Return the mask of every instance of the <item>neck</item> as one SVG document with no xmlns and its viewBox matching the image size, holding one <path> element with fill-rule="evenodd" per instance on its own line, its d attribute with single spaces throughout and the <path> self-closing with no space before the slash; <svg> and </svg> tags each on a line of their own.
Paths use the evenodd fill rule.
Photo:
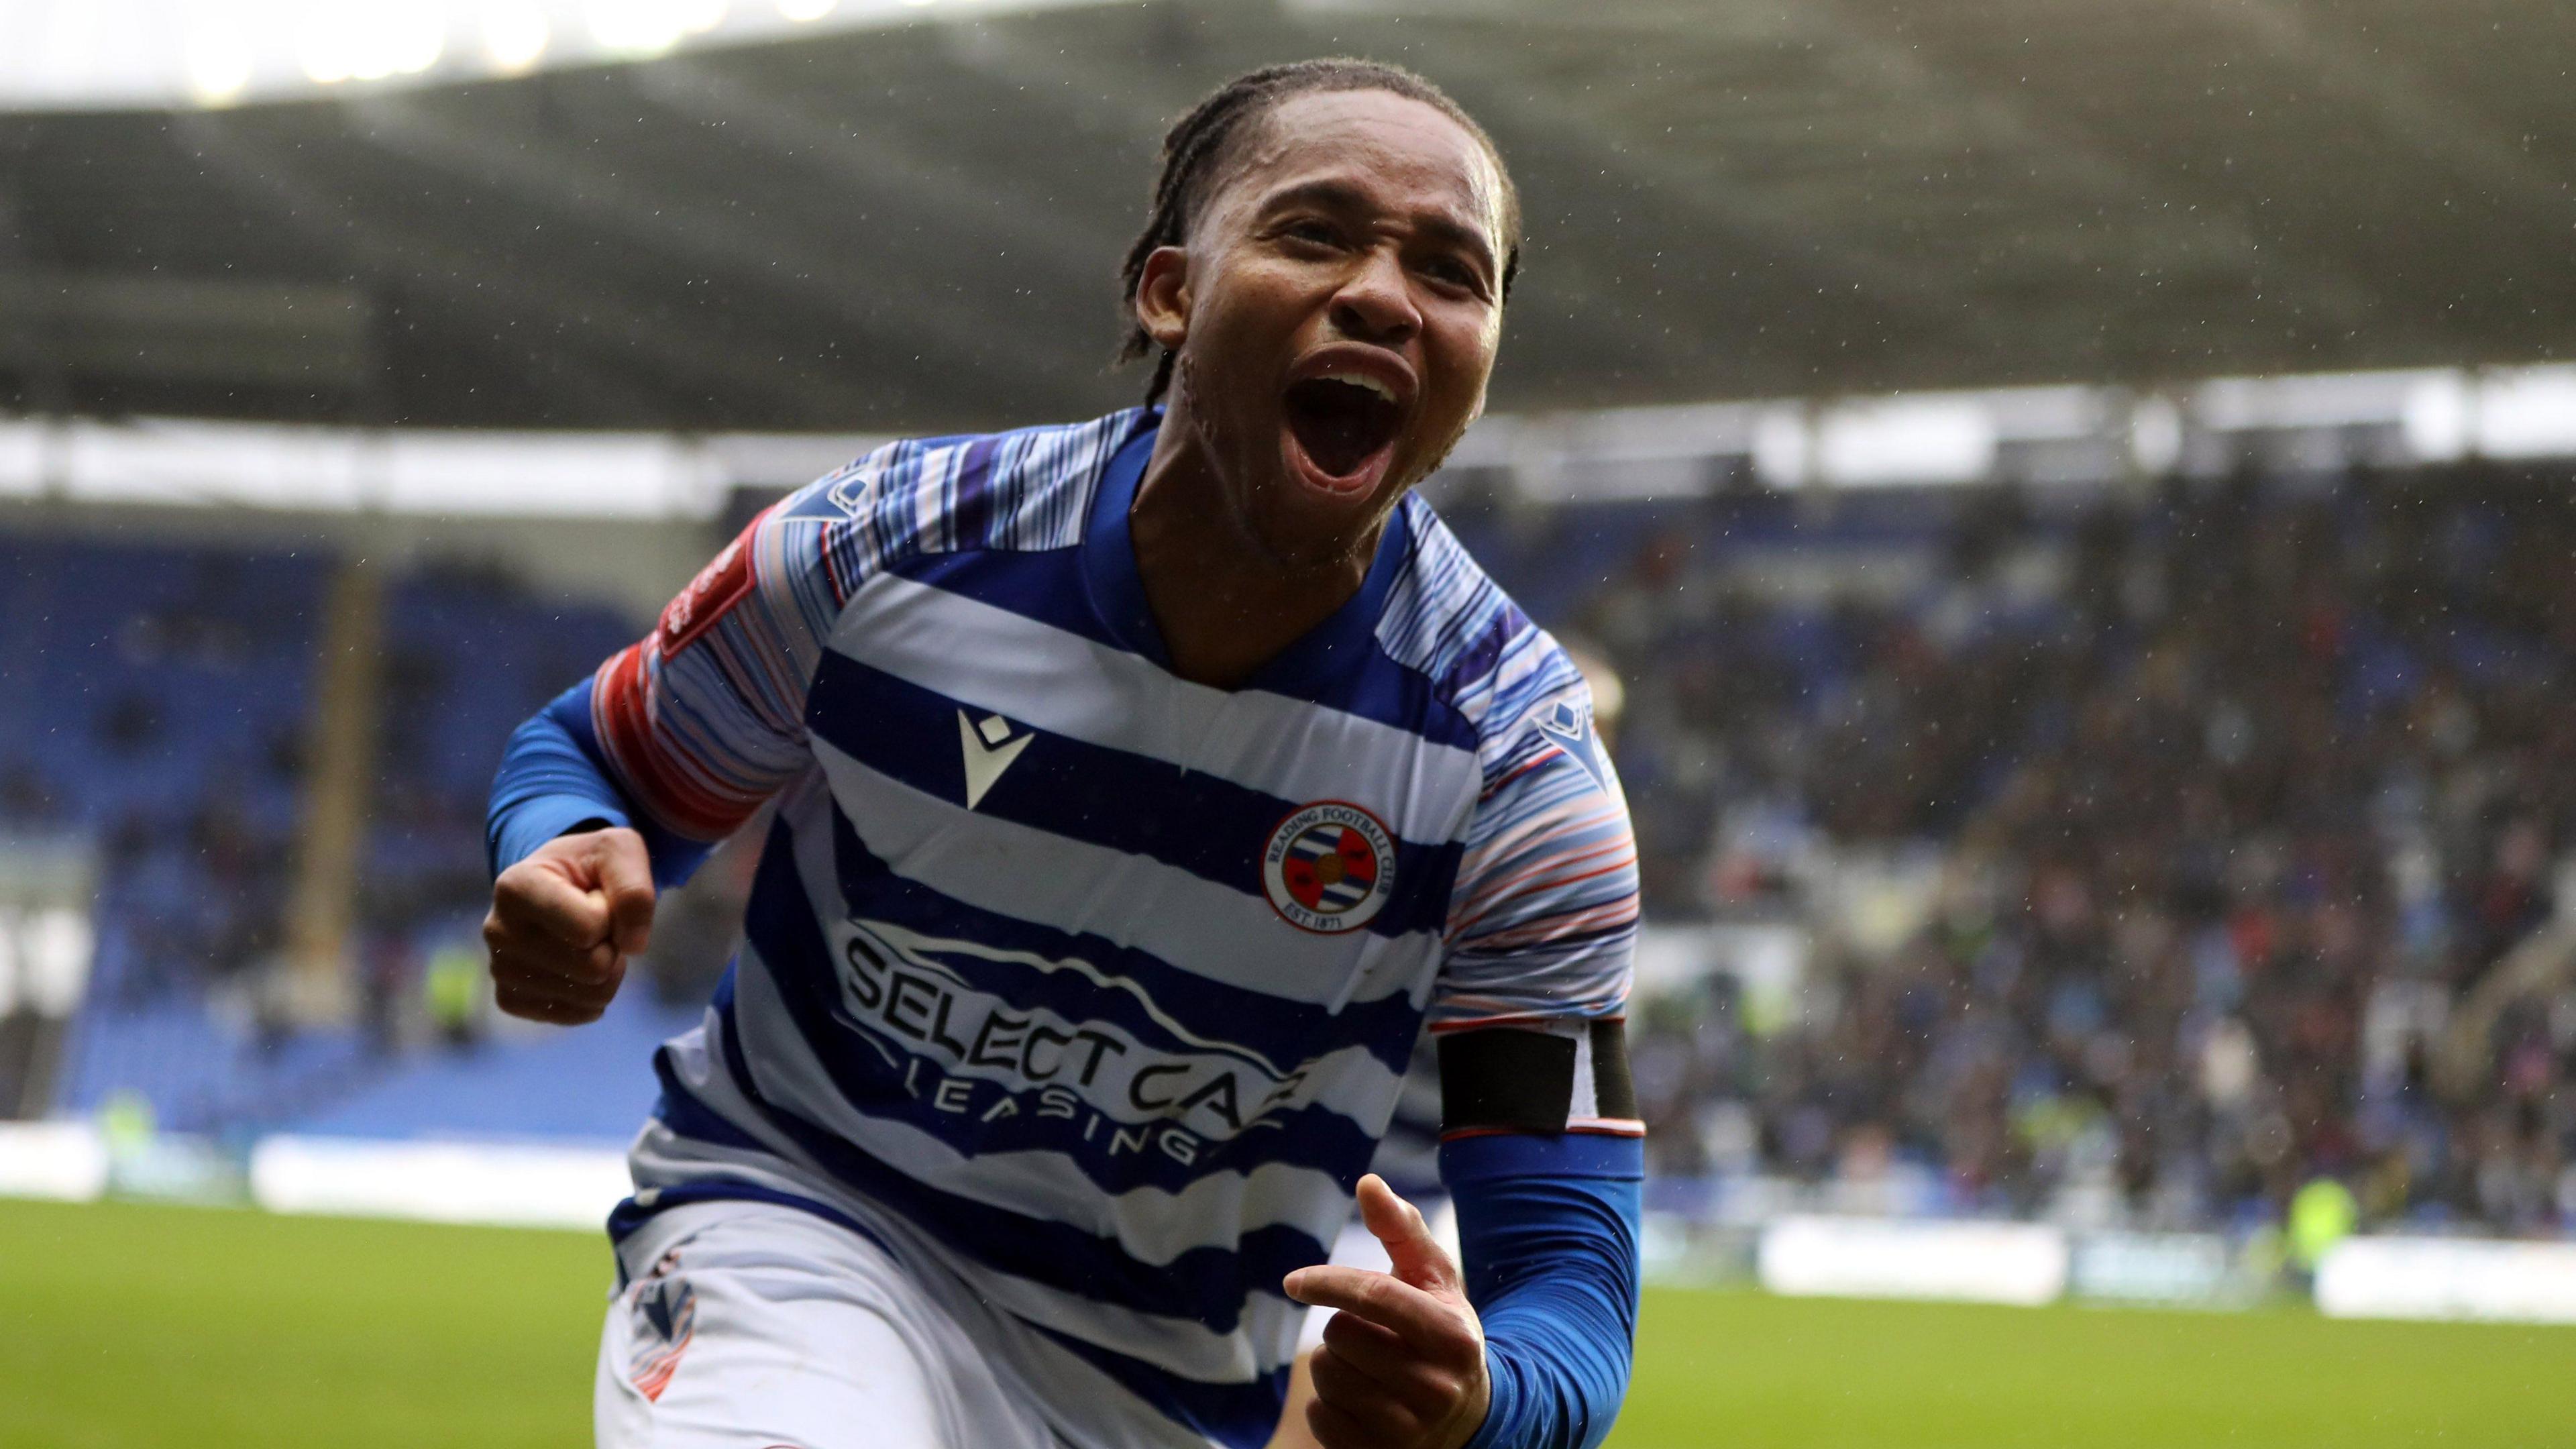
<svg viewBox="0 0 2576 1449">
<path fill-rule="evenodd" d="M 1146 598 L 1177 676 L 1204 685 L 1233 689 L 1348 602 L 1366 579 L 1384 526 L 1383 513 L 1369 520 L 1360 536 L 1327 541 L 1310 553 L 1286 554 L 1256 534 L 1176 389 L 1129 512 L 1131 541 Z"/>
</svg>

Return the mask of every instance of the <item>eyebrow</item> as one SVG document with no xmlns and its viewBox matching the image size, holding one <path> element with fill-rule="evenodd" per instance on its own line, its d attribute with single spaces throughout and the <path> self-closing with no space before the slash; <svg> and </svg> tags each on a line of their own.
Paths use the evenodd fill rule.
<svg viewBox="0 0 2576 1449">
<path fill-rule="evenodd" d="M 1270 195 L 1261 206 L 1265 213 L 1300 205 L 1312 205 L 1335 211 L 1357 211 L 1371 209 L 1374 204 L 1365 193 L 1345 181 L 1318 179 L 1292 185 Z M 1415 227 L 1435 239 L 1471 252 L 1491 277 L 1498 264 L 1492 244 L 1482 229 L 1436 213 L 1417 213 L 1411 218 Z"/>
</svg>

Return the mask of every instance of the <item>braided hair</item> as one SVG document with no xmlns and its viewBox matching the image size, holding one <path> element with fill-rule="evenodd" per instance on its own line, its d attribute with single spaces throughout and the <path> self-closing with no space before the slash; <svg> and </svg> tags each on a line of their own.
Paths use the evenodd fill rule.
<svg viewBox="0 0 2576 1449">
<path fill-rule="evenodd" d="M 1213 179 L 1248 127 L 1284 99 L 1299 94 L 1376 90 L 1422 102 L 1442 112 L 1474 137 L 1493 161 L 1503 186 L 1502 293 L 1507 296 L 1518 267 L 1520 215 L 1517 195 L 1495 144 L 1479 124 L 1434 83 L 1400 66 L 1349 57 L 1330 57 L 1263 68 L 1237 76 L 1207 96 L 1169 130 L 1162 144 L 1162 163 L 1147 223 L 1128 251 L 1121 271 L 1130 320 L 1117 359 L 1122 364 L 1157 352 L 1157 344 L 1132 315 L 1148 256 L 1163 246 L 1180 246 L 1214 191 Z M 1175 355 L 1162 349 L 1145 400 L 1150 405 L 1166 396 L 1175 368 Z"/>
</svg>

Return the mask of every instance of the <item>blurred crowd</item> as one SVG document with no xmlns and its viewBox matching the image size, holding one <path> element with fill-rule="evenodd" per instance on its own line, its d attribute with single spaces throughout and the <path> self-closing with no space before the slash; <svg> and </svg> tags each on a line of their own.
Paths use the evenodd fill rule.
<svg viewBox="0 0 2576 1449">
<path fill-rule="evenodd" d="M 0 839 L 83 843 L 94 868 L 96 945 L 79 1033 L 60 1093 L 75 1107 L 122 1082 L 179 1076 L 159 1069 L 175 1054 L 234 1058 L 222 1093 L 193 1080 L 172 1088 L 193 1105 L 159 1104 L 202 1126 L 236 1102 L 294 1099 L 268 1086 L 294 1030 L 284 997 L 289 902 L 308 792 L 308 742 L 333 556 L 205 543 L 127 542 L 0 534 L 0 605 L 19 626 L 0 634 L 0 808 Z M 471 943 L 488 889 L 482 844 L 483 803 L 492 767 L 512 726 L 634 631 L 615 610 L 564 606 L 489 568 L 433 561 L 401 572 L 385 590 L 379 723 L 364 798 L 368 818 L 352 943 L 362 1044 L 381 1056 L 453 1015 L 456 950 Z M 188 1014 L 220 1019 L 225 1031 L 168 1034 Z"/>
<path fill-rule="evenodd" d="M 2513 998 L 2481 1028 L 2472 1074 L 2449 1083 L 2434 1069 L 2453 1005 L 2552 918 L 2576 813 L 2576 493 L 2565 476 L 2476 467 L 2397 475 L 2179 482 L 2065 502 L 1990 488 L 1960 503 L 1928 573 L 1873 589 L 1864 564 L 1806 600 L 1754 593 L 1725 559 L 1742 507 L 1660 531 L 1577 611 L 1574 627 L 1609 653 L 1628 689 L 1618 751 L 1637 812 L 1652 921 L 1800 920 L 1810 942 L 1795 1012 L 1766 1021 L 1731 974 L 1644 1009 L 1636 1059 L 1659 1168 L 1675 1175 L 1763 1169 L 1823 1184 L 1909 1181 L 1929 1206 L 2171 1226 L 2267 1220 L 2306 1182 L 2328 1177 L 2350 1188 L 2367 1220 L 2471 1223 L 2516 1232 L 2576 1223 L 2576 999 L 2560 984 Z"/>
<path fill-rule="evenodd" d="M 1986 488 L 1819 498 L 1730 485 L 1691 505 L 1590 506 L 1517 522 L 1454 507 L 1462 533 L 1544 620 L 1604 659 L 1625 686 L 1615 747 L 1636 813 L 1650 924 L 1706 958 L 1639 1002 L 1635 1058 L 1656 1168 L 1671 1178 L 1768 1177 L 1888 1205 L 2178 1226 L 2273 1220 L 2304 1183 L 2339 1181 L 2366 1217 L 2537 1232 L 2576 1224 L 2576 1004 L 2563 970 L 2461 1012 L 2508 958 L 2550 943 L 2576 824 L 2576 490 L 2565 475 L 2476 466 L 2406 473 L 2187 480 L 2107 490 Z M 26 544 L 14 601 L 44 626 L 0 648 L 0 671 L 23 683 L 0 767 L 0 830 L 87 829 L 105 866 L 93 1032 L 157 1002 L 220 995 L 278 953 L 323 571 L 310 561 L 247 563 L 220 550 L 68 552 Z M 474 570 L 429 569 L 392 590 L 358 947 L 367 1037 L 390 1048 L 401 1002 L 429 999 L 439 1032 L 461 1039 L 480 913 L 482 792 L 508 729 L 631 629 L 609 610 L 568 610 Z M 726 854 L 701 910 L 673 903 L 670 992 L 694 1000 L 729 941 L 747 851 Z M 1748 931 L 1796 940 L 1794 982 L 1734 960 Z"/>
<path fill-rule="evenodd" d="M 0 536 L 0 600 L 13 624 L 0 638 L 0 680 L 10 686 L 0 707 L 0 835 L 86 838 L 96 844 L 102 950 L 117 958 L 100 991 L 114 1005 L 140 1005 L 201 984 L 234 983 L 277 950 L 302 757 L 301 696 L 313 653 L 309 618 L 322 574 L 310 559 L 232 549 L 190 549 Z"/>
</svg>

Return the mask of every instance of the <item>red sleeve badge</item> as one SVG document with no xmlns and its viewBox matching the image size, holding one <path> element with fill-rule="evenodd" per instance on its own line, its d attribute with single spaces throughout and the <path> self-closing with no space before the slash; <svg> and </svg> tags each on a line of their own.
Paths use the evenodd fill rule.
<svg viewBox="0 0 2576 1449">
<path fill-rule="evenodd" d="M 766 517 L 765 510 L 694 577 L 692 581 L 664 608 L 659 625 L 661 653 L 665 658 L 680 652 L 712 626 L 753 587 L 755 580 L 751 539 Z"/>
</svg>

